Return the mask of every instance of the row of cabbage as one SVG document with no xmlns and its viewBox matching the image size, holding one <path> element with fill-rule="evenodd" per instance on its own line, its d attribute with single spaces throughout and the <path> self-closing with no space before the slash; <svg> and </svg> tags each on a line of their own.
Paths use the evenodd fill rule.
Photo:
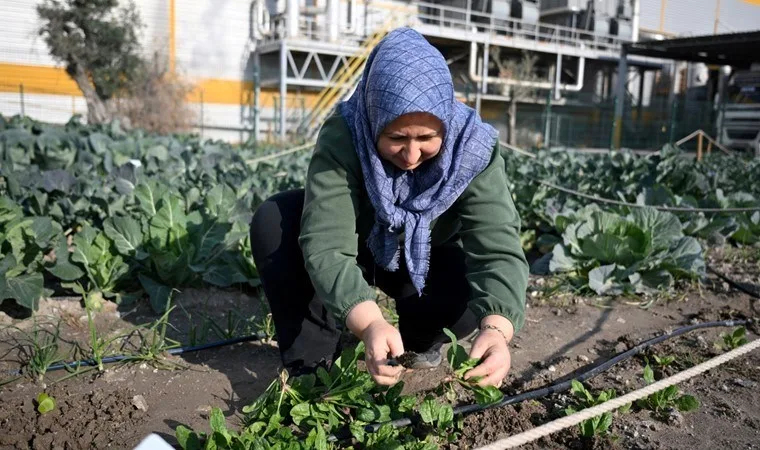
<svg viewBox="0 0 760 450">
<path fill-rule="evenodd" d="M 19 117 L 0 118 L 0 297 L 34 310 L 41 296 L 80 294 L 94 304 L 105 298 L 124 303 L 147 295 L 156 311 L 164 309 L 173 290 L 189 286 L 228 286 L 259 283 L 251 257 L 248 224 L 255 206 L 275 192 L 302 186 L 310 153 L 306 151 L 252 164 L 250 160 L 277 149 L 231 145 L 190 135 L 161 136 L 122 130 L 117 121 L 105 126 L 85 126 L 75 118 L 63 126 L 54 126 Z M 760 162 L 735 156 L 713 155 L 700 163 L 671 147 L 644 158 L 625 152 L 590 157 L 564 152 L 540 152 L 535 159 L 512 153 L 505 153 L 513 197 L 523 220 L 525 249 L 545 255 L 534 264 L 534 272 L 563 274 L 573 285 L 602 294 L 647 293 L 669 287 L 677 278 L 695 278 L 704 275 L 703 244 L 757 245 L 760 240 L 760 212 L 733 213 L 668 213 L 649 208 L 589 204 L 589 200 L 560 192 L 541 181 L 572 188 L 578 191 L 640 205 L 722 208 L 731 207 L 760 207 Z"/>
</svg>

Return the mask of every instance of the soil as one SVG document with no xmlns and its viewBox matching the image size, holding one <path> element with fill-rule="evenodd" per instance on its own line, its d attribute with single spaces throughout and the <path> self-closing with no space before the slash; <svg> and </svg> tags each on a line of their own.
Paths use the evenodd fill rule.
<svg viewBox="0 0 760 450">
<path fill-rule="evenodd" d="M 75 376 L 64 371 L 48 372 L 41 381 L 29 375 L 13 376 L 23 365 L 35 320 L 0 313 L 0 449 L 24 449 L 134 448 L 147 434 L 156 433 L 175 446 L 174 429 L 179 424 L 208 431 L 208 415 L 212 407 L 221 407 L 232 426 L 238 425 L 242 407 L 252 402 L 278 373 L 280 362 L 276 343 L 250 342 L 150 361 L 108 365 L 102 374 L 94 370 Z M 687 324 L 730 318 L 760 317 L 758 301 L 711 274 L 703 285 L 684 285 L 655 299 L 586 297 L 553 292 L 550 279 L 531 277 L 526 324 L 512 343 L 512 369 L 503 387 L 508 396 L 564 379 L 641 341 Z M 592 439 L 580 438 L 577 426 L 536 442 L 524 448 L 616 448 L 627 449 L 760 448 L 760 352 L 753 352 L 678 386 L 681 392 L 695 396 L 701 404 L 696 411 L 658 416 L 634 406 L 628 414 L 615 414 L 609 436 Z M 265 313 L 255 296 L 239 291 L 189 290 L 177 295 L 166 336 L 184 343 L 209 341 L 251 333 Z M 568 392 L 467 416 L 459 438 L 449 449 L 475 448 L 563 416 L 564 409 L 575 402 Z M 77 299 L 50 299 L 43 301 L 36 325 L 49 330 L 59 317 L 61 354 L 69 359 L 84 355 L 78 348 L 87 348 L 89 335 L 86 314 Z M 723 352 L 717 347 L 726 328 L 693 332 L 656 346 L 647 356 L 676 356 L 674 364 L 656 372 L 657 377 L 668 376 Z M 146 305 L 116 307 L 108 302 L 95 318 L 99 336 L 129 336 L 128 344 L 139 348 L 140 338 L 134 327 L 157 319 Z M 586 383 L 592 391 L 613 387 L 621 395 L 644 385 L 641 375 L 645 363 L 643 355 L 616 366 Z M 749 289 L 760 290 L 760 264 L 734 253 L 711 252 L 709 264 Z M 447 373 L 443 368 L 427 371 L 408 371 L 404 377 L 407 392 L 419 392 L 436 387 Z M 56 409 L 43 415 L 36 411 L 36 397 L 43 391 L 56 399 Z M 112 345 L 111 352 L 130 351 L 121 338 Z M 750 327 L 746 338 L 757 339 L 759 329 Z"/>
</svg>

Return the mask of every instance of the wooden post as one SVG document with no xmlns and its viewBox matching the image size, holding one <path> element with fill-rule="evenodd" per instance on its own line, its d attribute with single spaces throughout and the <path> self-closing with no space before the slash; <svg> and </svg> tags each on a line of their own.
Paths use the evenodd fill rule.
<svg viewBox="0 0 760 450">
<path fill-rule="evenodd" d="M 707 153 L 708 155 L 711 154 L 712 144 L 712 140 L 710 139 L 708 139 Z"/>
<path fill-rule="evenodd" d="M 702 133 L 698 133 L 697 138 L 698 143 L 697 144 L 697 160 L 700 161 L 702 160 L 703 144 L 703 135 Z"/>
</svg>

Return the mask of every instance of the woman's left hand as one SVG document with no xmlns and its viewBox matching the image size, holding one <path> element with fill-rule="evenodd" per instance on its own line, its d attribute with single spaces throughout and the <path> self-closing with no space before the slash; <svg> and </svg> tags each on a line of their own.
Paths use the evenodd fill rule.
<svg viewBox="0 0 760 450">
<path fill-rule="evenodd" d="M 511 357 L 508 344 L 512 337 L 514 330 L 510 320 L 500 316 L 486 316 L 481 323 L 481 331 L 475 340 L 470 352 L 470 358 L 476 358 L 481 359 L 480 364 L 465 374 L 465 379 L 476 377 L 483 377 L 477 384 L 481 386 L 493 385 L 497 387 L 501 385 L 511 366 Z M 499 329 L 483 328 L 488 324 Z"/>
</svg>

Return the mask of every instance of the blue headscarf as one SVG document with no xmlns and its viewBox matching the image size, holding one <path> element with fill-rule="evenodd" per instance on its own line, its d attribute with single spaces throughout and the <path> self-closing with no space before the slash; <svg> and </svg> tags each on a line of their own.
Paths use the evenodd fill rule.
<svg viewBox="0 0 760 450">
<path fill-rule="evenodd" d="M 498 135 L 494 128 L 482 122 L 474 110 L 455 99 L 452 77 L 442 54 L 411 28 L 400 28 L 389 33 L 372 51 L 366 63 L 362 78 L 350 99 L 340 104 L 340 111 L 351 130 L 353 143 L 360 160 L 367 192 L 376 214 L 375 223 L 367 242 L 377 264 L 389 271 L 398 271 L 400 250 L 398 235 L 404 231 L 405 259 L 411 281 L 421 296 L 429 266 L 430 244 L 430 224 L 451 206 L 469 184 L 489 163 Z M 399 116 L 414 112 L 427 112 L 438 118 L 444 124 L 444 135 L 440 153 L 413 171 L 402 171 L 379 156 L 376 144 L 383 129 Z"/>
</svg>

